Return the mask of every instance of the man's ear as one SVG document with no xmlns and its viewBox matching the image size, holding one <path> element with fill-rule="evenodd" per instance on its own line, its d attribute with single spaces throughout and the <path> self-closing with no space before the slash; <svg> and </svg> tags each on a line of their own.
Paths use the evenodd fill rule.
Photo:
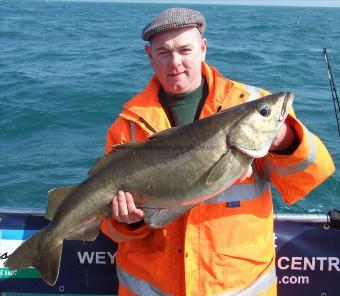
<svg viewBox="0 0 340 296">
<path fill-rule="evenodd" d="M 145 45 L 145 51 L 149 59 L 151 60 L 152 58 L 151 46 L 149 45 Z"/>
<path fill-rule="evenodd" d="M 206 55 L 207 44 L 207 40 L 206 38 L 202 38 L 201 43 L 201 59 L 204 63 Z"/>
</svg>

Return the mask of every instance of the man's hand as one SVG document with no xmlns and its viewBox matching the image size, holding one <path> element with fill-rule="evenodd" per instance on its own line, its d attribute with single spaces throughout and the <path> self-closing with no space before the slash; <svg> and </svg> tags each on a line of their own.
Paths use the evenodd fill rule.
<svg viewBox="0 0 340 296">
<path fill-rule="evenodd" d="M 275 137 L 270 147 L 269 151 L 273 151 L 272 152 L 284 150 L 288 148 L 294 143 L 295 137 L 295 132 L 292 127 L 285 122 L 284 122 Z"/>
<path fill-rule="evenodd" d="M 129 224 L 140 222 L 144 218 L 144 214 L 142 210 L 136 208 L 133 198 L 131 194 L 132 193 L 121 191 L 123 190 L 119 190 L 117 195 L 113 197 L 112 204 L 112 216 L 116 221 Z"/>
</svg>

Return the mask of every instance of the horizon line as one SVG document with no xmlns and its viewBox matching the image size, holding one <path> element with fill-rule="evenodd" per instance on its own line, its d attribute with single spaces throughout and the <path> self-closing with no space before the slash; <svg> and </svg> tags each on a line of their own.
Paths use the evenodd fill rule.
<svg viewBox="0 0 340 296">
<path fill-rule="evenodd" d="M 150 4 L 182 4 L 191 5 L 195 4 L 202 5 L 211 5 L 250 6 L 290 7 L 308 7 L 331 8 L 340 8 L 340 0 L 339 3 L 321 3 L 318 1 L 307 1 L 310 3 L 302 3 L 303 1 L 286 1 L 285 3 L 281 3 L 285 1 L 280 1 L 280 3 L 273 3 L 273 1 L 259 0 L 254 0 L 242 1 L 242 2 L 234 0 L 211 0 L 213 1 L 205 0 L 195 0 L 191 1 L 179 0 L 36 0 L 34 1 L 55 2 L 85 2 L 108 3 L 133 3 L 137 4 L 141 3 Z"/>
</svg>

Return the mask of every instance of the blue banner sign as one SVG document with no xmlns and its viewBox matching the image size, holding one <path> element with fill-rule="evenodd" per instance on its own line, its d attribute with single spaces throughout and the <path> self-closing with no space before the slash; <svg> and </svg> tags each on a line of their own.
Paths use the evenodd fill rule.
<svg viewBox="0 0 340 296">
<path fill-rule="evenodd" d="M 0 292 L 39 293 L 65 294 L 69 293 L 86 294 L 107 294 L 116 295 L 118 285 L 115 268 L 116 245 L 102 234 L 93 242 L 65 241 L 63 250 L 60 273 L 57 283 L 51 287 L 44 282 L 36 269 L 32 268 L 14 271 L 4 267 L 3 263 L 14 250 L 25 240 L 38 230 L 44 227 L 49 223 L 40 215 L 20 213 L 7 214 L 0 214 Z M 291 296 L 298 295 L 339 295 L 340 263 L 340 230 L 331 229 L 324 223 L 288 221 L 275 221 L 275 242 L 277 254 L 276 259 L 278 283 L 278 294 Z"/>
<path fill-rule="evenodd" d="M 321 223 L 282 221 L 275 221 L 276 265 L 278 283 L 278 289 L 279 295 L 311 295 L 332 296 L 340 295 L 340 230 L 333 229 L 329 228 L 328 224 Z"/>
</svg>

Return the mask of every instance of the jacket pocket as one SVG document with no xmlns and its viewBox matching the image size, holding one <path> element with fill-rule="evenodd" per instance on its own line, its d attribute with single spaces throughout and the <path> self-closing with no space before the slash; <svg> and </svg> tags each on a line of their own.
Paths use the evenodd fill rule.
<svg viewBox="0 0 340 296">
<path fill-rule="evenodd" d="M 223 284 L 225 290 L 245 287 L 249 285 L 264 272 L 270 268 L 274 261 L 274 248 L 266 245 L 259 241 L 254 241 L 254 242 L 228 249 L 220 250 L 216 253 L 215 262 L 216 270 L 216 274 L 218 274 L 219 279 Z"/>
<path fill-rule="evenodd" d="M 268 264 L 272 259 L 274 255 L 274 249 L 271 243 L 267 243 L 256 240 L 256 241 L 242 245 L 240 245 L 230 248 L 219 250 L 217 250 L 216 257 L 216 264 L 223 266 L 231 266 L 239 264 L 246 262 L 257 265 L 262 264 Z"/>
</svg>

